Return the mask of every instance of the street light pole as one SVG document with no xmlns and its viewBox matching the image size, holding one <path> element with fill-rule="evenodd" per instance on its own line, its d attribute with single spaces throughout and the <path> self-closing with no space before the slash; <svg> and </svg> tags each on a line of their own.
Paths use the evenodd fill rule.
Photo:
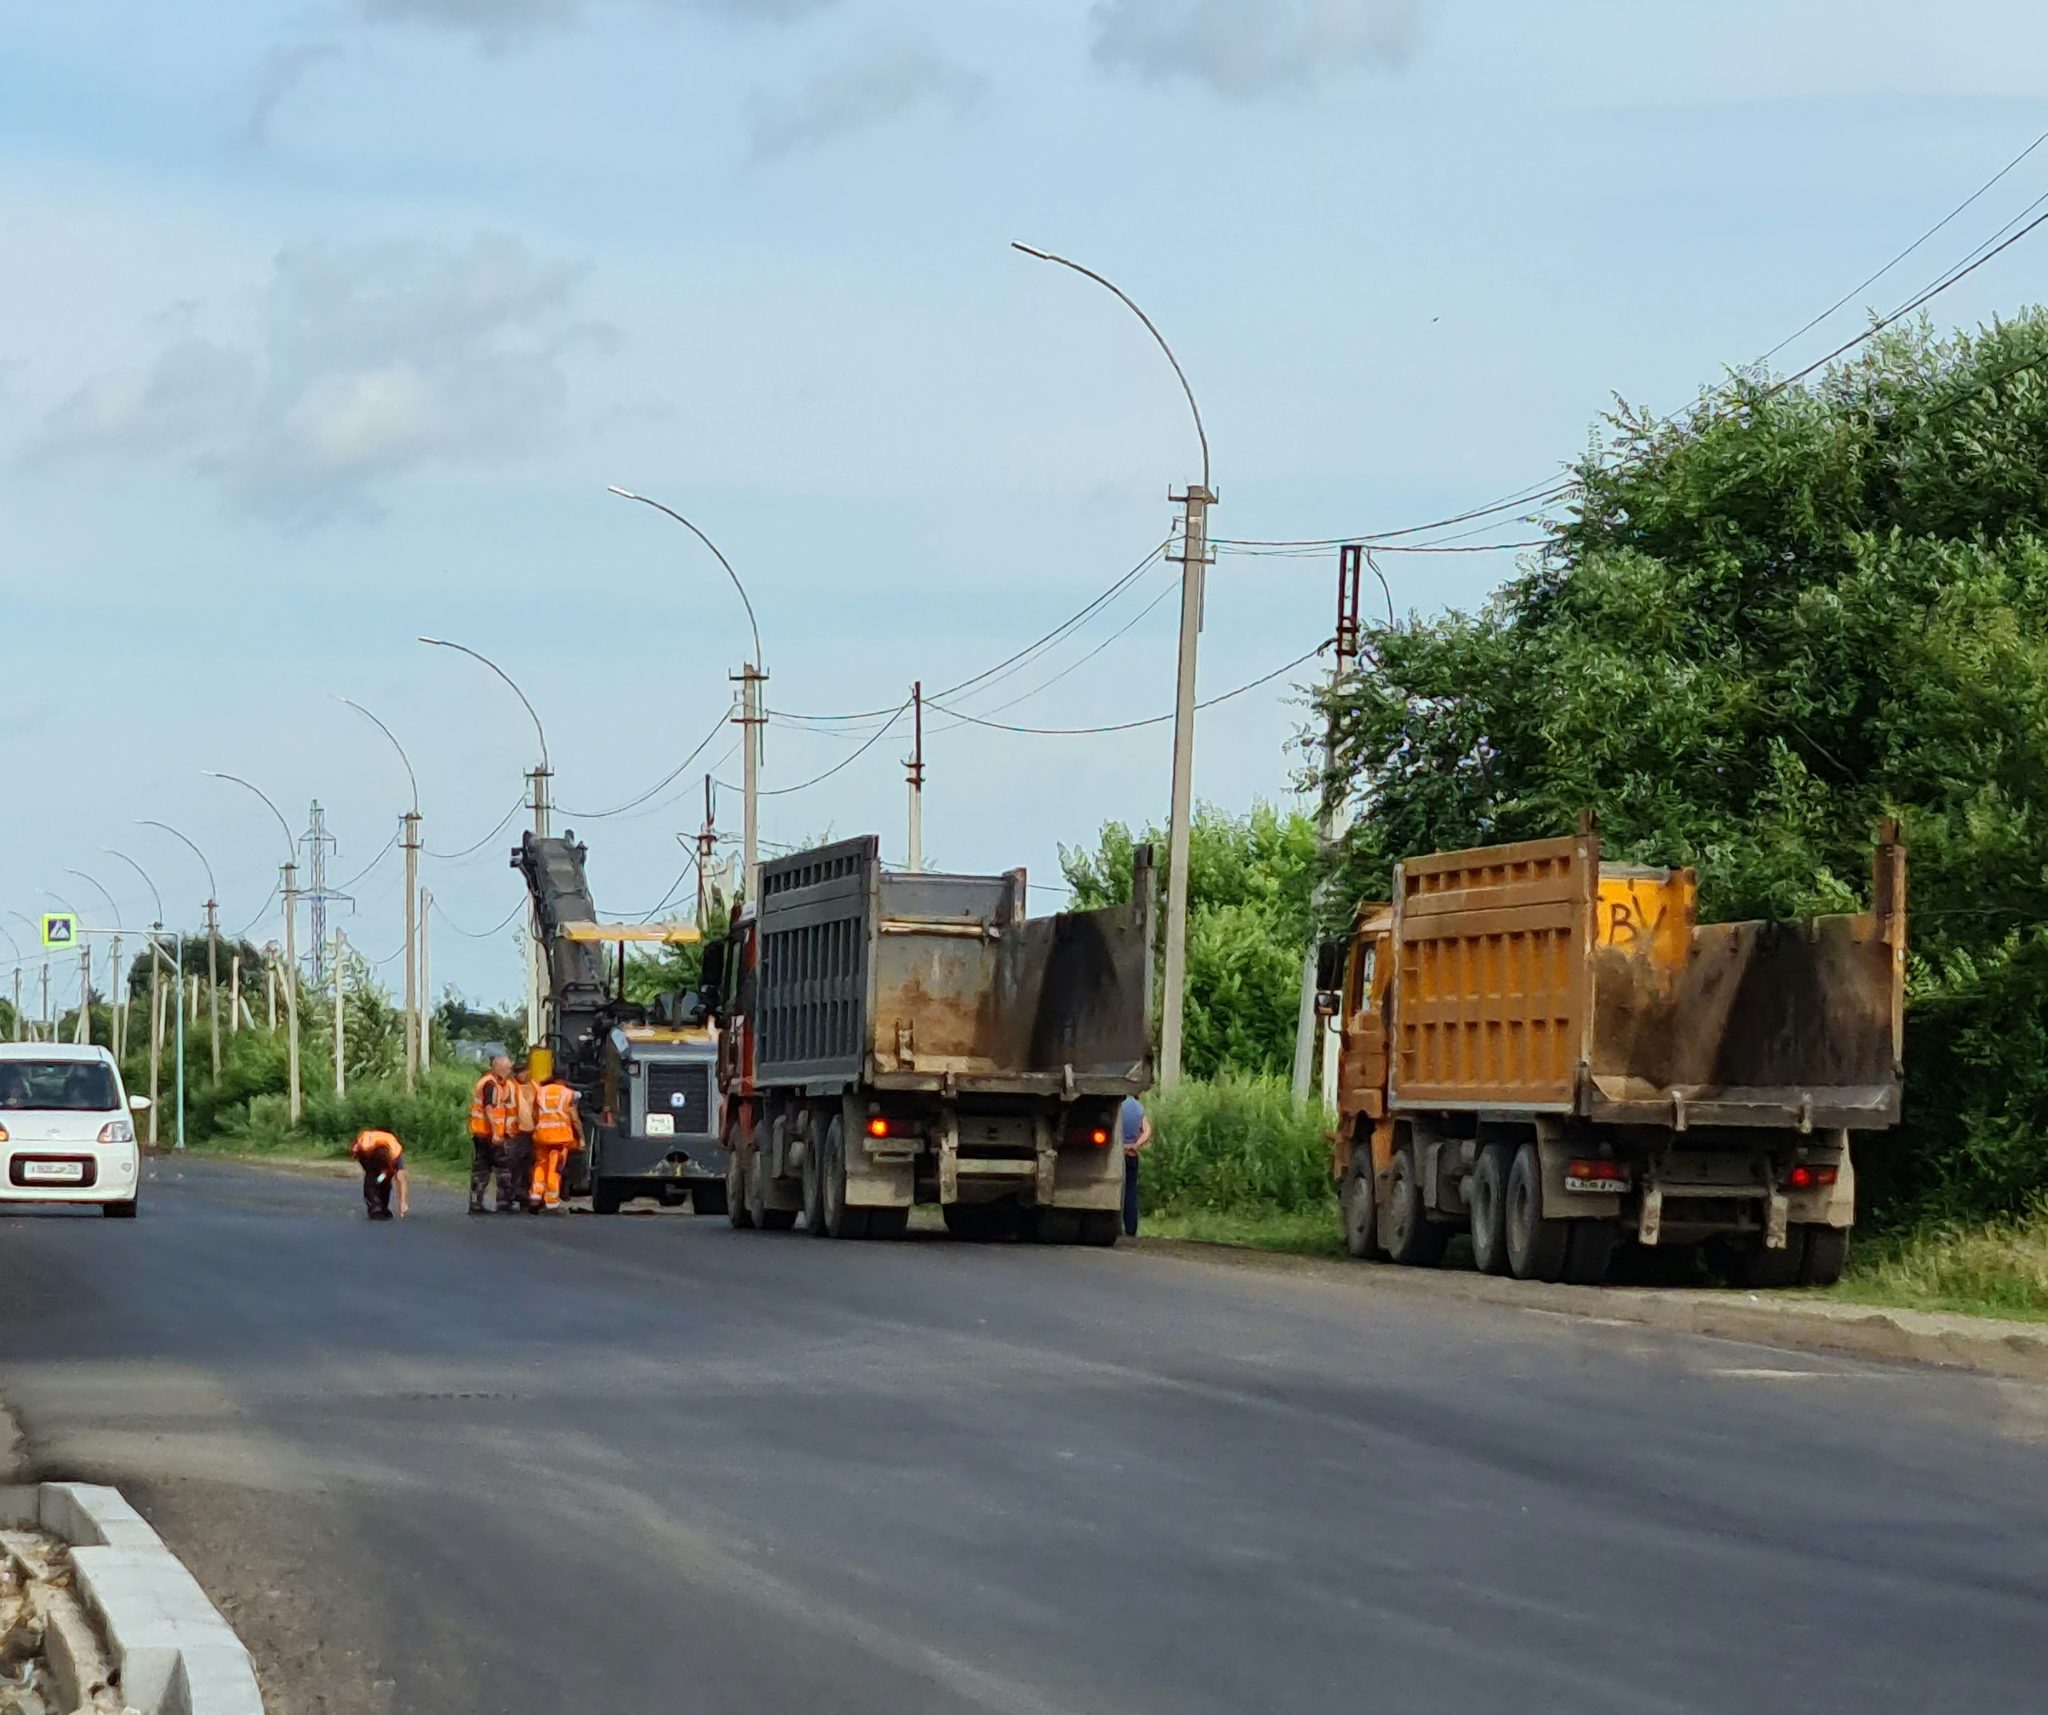
<svg viewBox="0 0 2048 1715">
<path fill-rule="evenodd" d="M 370 710 L 351 699 L 337 696 L 336 700 L 355 710 L 377 727 L 396 750 L 407 773 L 411 791 L 412 810 L 402 817 L 403 834 L 405 903 L 405 955 L 404 1044 L 405 1082 L 408 1092 L 414 1090 L 424 1053 L 419 979 L 418 858 L 421 847 L 421 816 L 416 774 L 405 751 L 388 726 Z"/>
<path fill-rule="evenodd" d="M 109 891 L 87 872 L 69 868 L 66 873 L 88 882 L 107 903 L 112 926 L 110 956 L 110 1050 L 118 1063 L 124 1056 L 126 1045 L 125 1017 L 126 1013 L 127 974 L 121 959 L 122 937 L 119 908 Z"/>
<path fill-rule="evenodd" d="M 208 895 L 204 912 L 208 943 L 208 981 L 212 1079 L 217 1084 L 221 1078 L 222 1064 L 219 994 L 219 976 L 218 889 L 210 863 L 203 851 L 190 838 L 168 823 L 151 819 L 139 819 L 138 825 L 153 827 L 170 834 L 181 842 L 198 858 L 207 877 Z"/>
<path fill-rule="evenodd" d="M 286 858 L 281 870 L 284 919 L 284 970 L 280 975 L 284 987 L 287 1018 L 288 1106 L 290 1122 L 295 1127 L 302 1117 L 303 1105 L 300 1071 L 300 1042 L 295 918 L 296 912 L 297 839 L 281 812 L 263 791 L 245 778 L 209 769 L 207 775 L 241 786 L 259 798 L 275 817 L 286 840 Z"/>
<path fill-rule="evenodd" d="M 1108 290 L 1138 318 L 1166 357 L 1187 399 L 1201 451 L 1202 481 L 1169 498 L 1183 508 L 1179 549 L 1166 557 L 1182 565 L 1182 591 L 1169 831 L 1168 892 L 1163 966 L 1159 1085 L 1170 1089 L 1180 1081 L 1184 1014 L 1189 855 L 1198 640 L 1203 618 L 1206 569 L 1211 560 L 1207 534 L 1208 510 L 1217 500 L 1212 485 L 1209 447 L 1198 404 L 1184 370 L 1162 334 L 1136 302 L 1107 278 L 1071 260 L 1017 242 L 1011 247 L 1030 257 L 1070 269 Z"/>
<path fill-rule="evenodd" d="M 16 954 L 12 977 L 13 1040 L 20 1042 L 23 1038 L 23 1031 L 21 1011 L 21 975 L 24 956 L 19 943 L 4 925 L 0 925 L 0 935 L 4 935 Z"/>
<path fill-rule="evenodd" d="M 734 678 L 742 684 L 743 772 L 743 851 L 745 899 L 758 909 L 759 889 L 758 837 L 758 808 L 761 735 L 765 722 L 761 688 L 767 679 L 757 618 L 749 595 L 728 558 L 699 526 L 667 504 L 611 484 L 608 493 L 658 510 L 691 532 L 716 558 L 739 594 L 747 614 L 754 647 L 752 658 Z"/>
<path fill-rule="evenodd" d="M 914 739 L 912 756 L 907 760 L 908 804 L 908 870 L 913 874 L 923 870 L 922 847 L 922 794 L 925 777 L 923 746 L 923 708 L 921 680 L 913 683 Z"/>
<path fill-rule="evenodd" d="M 150 938 L 151 954 L 151 1009 L 150 1054 L 151 1082 L 150 1142 L 153 1147 L 158 1140 L 157 1118 L 160 1089 L 161 1026 L 161 937 L 164 931 L 162 898 L 152 878 L 133 857 L 112 848 L 102 848 L 103 852 L 126 864 L 143 880 L 150 892 L 156 915 Z M 183 1004 L 176 1006 L 176 1039 L 174 1073 L 176 1096 L 176 1148 L 184 1148 L 185 1037 Z M 177 986 L 181 999 L 183 986 L 183 961 L 182 934 L 175 934 Z"/>
</svg>

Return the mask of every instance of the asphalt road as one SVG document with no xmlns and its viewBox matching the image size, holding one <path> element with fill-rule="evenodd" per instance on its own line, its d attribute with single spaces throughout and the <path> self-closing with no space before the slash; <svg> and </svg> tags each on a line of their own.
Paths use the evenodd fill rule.
<svg viewBox="0 0 2048 1715">
<path fill-rule="evenodd" d="M 468 1220 L 447 1193 L 421 1192 L 411 1222 L 368 1227 L 350 1181 L 158 1161 L 137 1223 L 45 1213 L 0 1218 L 0 1391 L 23 1422 L 38 1473 L 119 1483 L 205 1582 L 255 1653 L 276 1715 L 339 1712 L 817 1715 L 1239 1715 L 1267 1711 L 1730 1712 L 2042 1708 L 2048 1669 L 2048 1393 L 2014 1384 L 1841 1361 L 1400 1291 L 1145 1255 L 951 1244 L 841 1245 L 671 1215 Z"/>
</svg>

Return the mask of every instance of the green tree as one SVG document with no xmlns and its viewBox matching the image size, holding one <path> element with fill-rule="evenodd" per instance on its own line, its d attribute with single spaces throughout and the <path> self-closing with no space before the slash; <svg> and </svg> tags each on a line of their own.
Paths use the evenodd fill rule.
<svg viewBox="0 0 2048 1715">
<path fill-rule="evenodd" d="M 1188 956 L 1183 1068 L 1192 1077 L 1212 1077 L 1222 1072 L 1278 1073 L 1291 1064 L 1303 956 L 1309 935 L 1310 897 L 1316 875 L 1316 833 L 1311 818 L 1258 803 L 1248 815 L 1235 817 L 1208 805 L 1199 808 L 1190 827 Z M 1094 908 L 1130 900 L 1133 854 L 1141 839 L 1121 822 L 1105 824 L 1094 848 L 1061 848 L 1062 867 L 1080 908 Z M 1156 852 L 1164 898 L 1167 833 L 1155 827 L 1141 836 Z"/>
<path fill-rule="evenodd" d="M 1912 854 L 1911 931 L 1915 946 L 1906 1130 L 1868 1153 L 1879 1197 L 1979 1212 L 2015 1208 L 2047 1181 L 2048 1041 L 2048 366 L 2048 317 L 2035 310 L 1971 336 L 1894 329 L 1809 385 L 1776 388 L 1742 375 L 1669 422 L 1618 410 L 1609 445 L 1577 466 L 1578 503 L 1549 548 L 1476 615 L 1454 614 L 1376 636 L 1368 668 L 1327 699 L 1336 724 L 1330 767 L 1361 812 L 1346 852 L 1350 896 L 1385 891 L 1390 864 L 1402 854 L 1566 831 L 1582 806 L 1598 812 L 1613 857 L 1698 866 L 1709 916 L 1785 915 L 1852 908 L 1865 898 L 1872 829 L 1883 814 L 1900 815 Z"/>
</svg>

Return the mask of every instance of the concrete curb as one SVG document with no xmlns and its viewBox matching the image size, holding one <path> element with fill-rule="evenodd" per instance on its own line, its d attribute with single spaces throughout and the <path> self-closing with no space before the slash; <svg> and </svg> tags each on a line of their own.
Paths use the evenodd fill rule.
<svg viewBox="0 0 2048 1715">
<path fill-rule="evenodd" d="M 1520 1283 L 1457 1270 L 1408 1269 L 1302 1256 L 1178 1238 L 1143 1238 L 1134 1245 L 1139 1253 L 1290 1276 L 1361 1294 L 1397 1292 L 1596 1320 L 1624 1322 L 1652 1329 L 1833 1355 L 1950 1369 L 2034 1384 L 2048 1384 L 2048 1324 L 1867 1305 L 1809 1293 L 1614 1286 L 1585 1288 Z"/>
<path fill-rule="evenodd" d="M 86 1484 L 48 1483 L 0 1489 L 0 1527 L 41 1529 L 69 1544 L 78 1594 L 103 1631 L 125 1703 L 143 1715 L 264 1715 L 262 1697 L 248 1653 L 191 1574 L 115 1488 Z"/>
</svg>

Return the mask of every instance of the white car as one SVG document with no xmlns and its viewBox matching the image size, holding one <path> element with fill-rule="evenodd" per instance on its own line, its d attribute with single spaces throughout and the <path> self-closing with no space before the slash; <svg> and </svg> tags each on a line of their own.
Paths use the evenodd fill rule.
<svg viewBox="0 0 2048 1715">
<path fill-rule="evenodd" d="M 148 1098 L 126 1096 L 118 1067 L 109 1051 L 98 1046 L 0 1042 L 0 1203 L 96 1203 L 105 1217 L 133 1217 L 136 1213 L 141 1161 L 131 1114 L 149 1108 Z"/>
</svg>

